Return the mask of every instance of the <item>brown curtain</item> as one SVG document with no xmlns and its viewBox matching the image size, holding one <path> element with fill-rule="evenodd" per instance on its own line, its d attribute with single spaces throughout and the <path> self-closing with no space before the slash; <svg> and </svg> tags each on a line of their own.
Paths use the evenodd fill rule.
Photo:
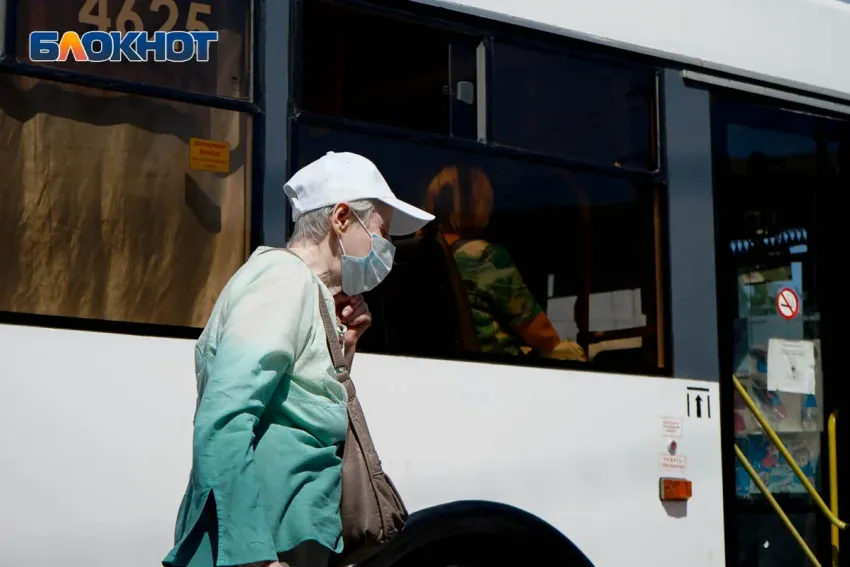
<svg viewBox="0 0 850 567">
<path fill-rule="evenodd" d="M 246 179 L 250 119 L 238 113 L 0 74 L 0 310 L 7 311 L 202 327 L 218 294 L 245 257 Z M 230 174 L 190 170 L 188 143 L 190 137 L 222 139 L 231 143 Z"/>
</svg>

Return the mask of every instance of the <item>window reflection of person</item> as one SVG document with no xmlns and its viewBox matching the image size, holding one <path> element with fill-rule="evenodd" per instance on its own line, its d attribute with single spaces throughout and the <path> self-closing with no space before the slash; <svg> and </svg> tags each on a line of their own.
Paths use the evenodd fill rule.
<svg viewBox="0 0 850 567">
<path fill-rule="evenodd" d="M 480 168 L 446 166 L 431 181 L 426 191 L 425 208 L 437 217 L 432 225 L 450 248 L 468 296 L 481 352 L 520 355 L 529 347 L 541 356 L 572 360 L 586 360 L 584 350 L 574 342 L 561 340 L 555 328 L 524 282 L 506 248 L 483 239 L 481 234 L 488 224 L 493 206 L 493 190 L 489 179 Z"/>
</svg>

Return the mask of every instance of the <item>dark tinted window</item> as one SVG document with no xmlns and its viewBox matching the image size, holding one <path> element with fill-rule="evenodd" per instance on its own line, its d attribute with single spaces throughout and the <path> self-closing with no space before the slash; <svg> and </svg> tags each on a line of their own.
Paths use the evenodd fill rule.
<svg viewBox="0 0 850 567">
<path fill-rule="evenodd" d="M 129 0 L 65 0 L 61 2 L 45 2 L 33 0 L 22 0 L 19 4 L 17 38 L 18 59 L 29 63 L 29 33 L 35 31 L 76 32 L 80 34 L 93 30 L 112 31 L 144 31 L 150 33 L 160 30 L 218 31 L 219 40 L 211 44 L 210 58 L 207 62 L 165 63 L 151 61 L 145 62 L 111 62 L 103 63 L 77 62 L 69 57 L 68 61 L 41 64 L 81 73 L 98 75 L 113 79 L 152 84 L 193 92 L 235 98 L 247 98 L 250 94 L 251 1 L 247 0 L 236 2 L 228 0 L 155 0 L 140 2 Z"/>
<path fill-rule="evenodd" d="M 811 184 L 817 176 L 819 164 L 818 120 L 809 115 L 749 104 L 716 100 L 713 108 L 714 130 L 715 177 L 720 189 L 718 196 L 726 210 L 734 211 L 725 227 L 724 233 L 739 243 L 740 252 L 752 255 L 755 251 L 770 248 L 770 237 L 788 230 L 811 230 L 816 193 L 810 190 Z"/>
<path fill-rule="evenodd" d="M 655 73 L 649 70 L 636 69 L 569 57 L 497 42 L 494 48 L 492 92 L 490 98 L 494 120 L 493 138 L 496 143 L 558 156 L 632 168 L 654 169 L 656 165 L 655 136 Z"/>
<path fill-rule="evenodd" d="M 439 134 L 475 138 L 477 134 L 476 50 L 481 40 L 403 21 L 379 16 L 342 6 L 314 0 L 303 3 L 301 93 L 299 106 L 307 111 Z"/>
<path fill-rule="evenodd" d="M 488 346 L 490 328 L 481 328 L 481 318 L 472 317 L 478 346 L 463 336 L 469 312 L 488 308 L 503 329 L 525 347 L 525 336 L 518 329 L 543 312 L 561 339 L 578 340 L 604 366 L 606 361 L 624 371 L 649 372 L 659 367 L 659 336 L 657 332 L 656 223 L 653 188 L 627 179 L 571 171 L 424 145 L 301 125 L 296 130 L 297 154 L 292 166 L 297 169 L 328 151 L 354 151 L 374 160 L 399 197 L 442 214 L 442 207 L 461 212 L 451 221 L 468 233 L 461 237 L 470 248 L 452 248 L 450 230 L 435 222 L 449 247 L 422 252 L 430 231 L 413 238 L 398 239 L 397 265 L 385 283 L 370 294 L 369 301 L 377 319 L 363 343 L 364 349 L 381 352 L 447 357 L 479 351 L 475 356 L 502 357 L 506 352 Z M 486 271 L 474 262 L 487 249 L 496 270 Z M 461 193 L 434 197 L 435 188 L 449 186 L 457 180 Z M 512 360 L 539 361 L 536 349 L 524 348 Z M 482 300 L 478 284 L 502 290 Z M 459 281 L 452 275 L 453 265 L 459 269 Z"/>
</svg>

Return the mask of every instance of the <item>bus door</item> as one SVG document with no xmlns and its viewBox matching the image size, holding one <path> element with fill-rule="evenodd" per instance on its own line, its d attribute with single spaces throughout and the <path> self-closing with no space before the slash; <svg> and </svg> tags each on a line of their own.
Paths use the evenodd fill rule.
<svg viewBox="0 0 850 567">
<path fill-rule="evenodd" d="M 841 342 L 850 325 L 850 275 L 846 275 L 845 222 L 838 199 L 848 188 L 848 123 L 840 119 L 804 112 L 767 100 L 739 98 L 730 93 L 712 93 L 712 138 L 718 268 L 719 318 L 722 383 L 734 392 L 725 410 L 725 443 L 735 442 L 823 565 L 835 565 L 830 524 L 732 386 L 733 373 L 826 502 L 830 503 L 829 418 L 838 422 L 838 478 L 850 479 L 850 426 L 850 370 L 843 365 L 849 345 Z M 804 566 L 812 563 L 731 450 L 725 452 L 727 497 L 728 564 L 746 566 Z M 841 517 L 850 514 L 850 483 L 838 490 Z M 850 544 L 845 542 L 841 565 L 850 565 Z"/>
</svg>

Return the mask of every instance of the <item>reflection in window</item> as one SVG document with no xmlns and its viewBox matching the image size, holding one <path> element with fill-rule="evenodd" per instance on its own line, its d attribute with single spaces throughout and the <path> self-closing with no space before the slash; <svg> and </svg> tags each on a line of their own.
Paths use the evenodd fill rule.
<svg viewBox="0 0 850 567">
<path fill-rule="evenodd" d="M 573 341 L 561 339 L 550 318 L 540 305 L 528 286 L 506 247 L 488 237 L 487 233 L 494 207 L 494 195 L 491 183 L 483 168 L 460 165 L 447 165 L 429 182 L 425 194 L 425 209 L 435 215 L 435 221 L 423 230 L 420 241 L 432 240 L 446 250 L 451 259 L 451 271 L 455 271 L 467 297 L 477 344 L 474 349 L 484 353 L 518 355 L 530 352 L 550 358 L 585 360 L 586 356 L 582 349 Z"/>
<path fill-rule="evenodd" d="M 477 135 L 476 51 L 481 40 L 404 21 L 378 16 L 328 2 L 314 0 L 303 4 L 302 92 L 298 103 L 301 108 L 318 113 L 434 133 L 471 138 Z"/>
<path fill-rule="evenodd" d="M 547 355 L 555 343 L 578 341 L 586 352 L 605 352 L 598 362 L 607 359 L 625 371 L 646 372 L 659 368 L 658 350 L 655 227 L 652 189 L 630 180 L 493 158 L 424 145 L 301 125 L 295 133 L 299 152 L 293 165 L 298 168 L 329 151 L 355 151 L 374 161 L 399 197 L 434 211 L 446 221 L 428 227 L 441 233 L 435 246 L 425 233 L 398 241 L 397 264 L 385 283 L 369 296 L 376 323 L 364 341 L 366 350 L 426 356 L 451 357 L 474 351 L 532 359 Z"/>
<path fill-rule="evenodd" d="M 655 147 L 655 76 L 653 70 L 616 67 L 610 64 L 572 58 L 497 42 L 494 47 L 492 104 L 494 117 L 494 140 L 501 144 L 558 156 L 638 169 L 655 169 L 657 163 Z"/>
<path fill-rule="evenodd" d="M 6 75 L 0 77 L 0 226 L 0 311 L 202 327 L 220 290 L 245 258 L 245 233 L 248 118 L 232 112 Z M 190 169 L 189 139 L 194 137 L 230 143 L 230 174 Z"/>
</svg>

